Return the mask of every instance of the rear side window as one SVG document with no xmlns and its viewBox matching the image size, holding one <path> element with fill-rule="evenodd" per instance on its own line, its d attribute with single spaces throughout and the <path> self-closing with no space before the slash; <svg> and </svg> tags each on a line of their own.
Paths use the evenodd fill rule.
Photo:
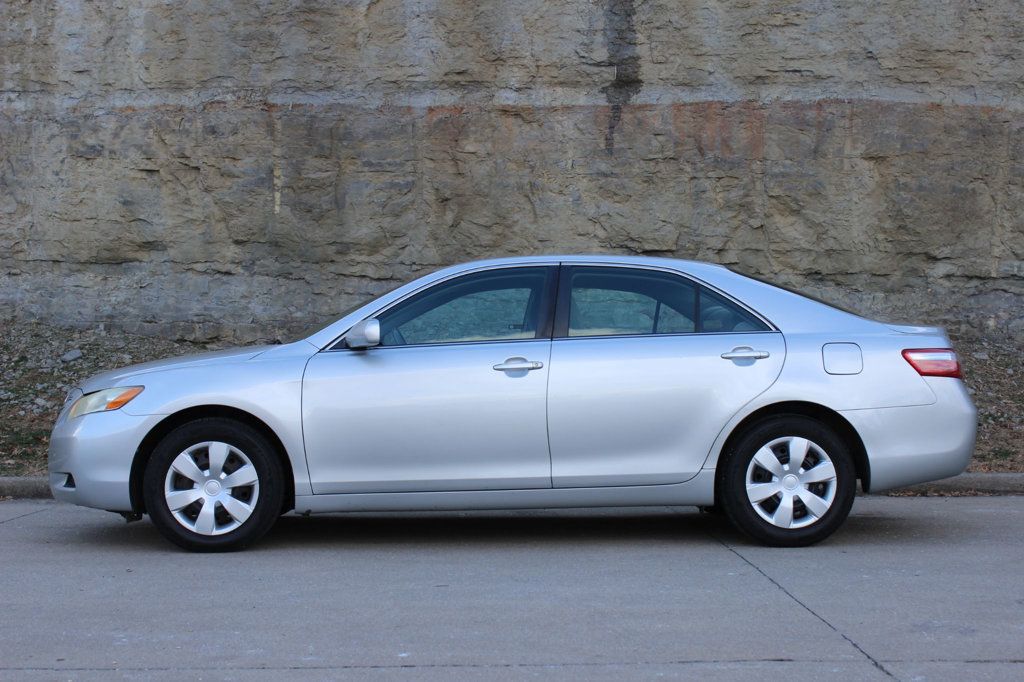
<svg viewBox="0 0 1024 682">
<path fill-rule="evenodd" d="M 639 335 L 673 333 L 693 333 L 696 328 L 696 286 L 688 280 L 655 271 L 634 270 L 626 268 L 575 267 L 571 269 L 568 326 L 568 336 Z"/>
<path fill-rule="evenodd" d="M 755 316 L 730 301 L 683 277 L 659 271 L 616 267 L 596 267 L 579 266 L 568 268 L 568 282 L 562 284 L 560 326 L 563 335 L 571 337 L 768 331 L 768 327 Z"/>
</svg>

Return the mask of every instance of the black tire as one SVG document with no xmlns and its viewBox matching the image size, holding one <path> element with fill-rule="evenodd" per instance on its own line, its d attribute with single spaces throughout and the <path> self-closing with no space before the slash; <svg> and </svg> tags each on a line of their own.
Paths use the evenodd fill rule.
<svg viewBox="0 0 1024 682">
<path fill-rule="evenodd" d="M 856 491 L 856 474 L 849 446 L 828 426 L 811 418 L 795 415 L 785 415 L 758 423 L 743 435 L 722 464 L 723 468 L 718 488 L 718 500 L 732 524 L 753 539 L 768 546 L 785 547 L 807 546 L 821 541 L 836 531 L 849 515 Z M 747 496 L 747 477 L 749 468 L 763 480 L 774 481 L 769 472 L 758 465 L 750 467 L 755 455 L 765 445 L 791 437 L 807 439 L 819 448 L 808 450 L 808 462 L 820 464 L 822 452 L 835 469 L 834 482 L 810 484 L 814 491 L 823 491 L 824 495 L 832 494 L 831 505 L 819 518 L 814 516 L 799 497 L 799 487 L 788 493 L 781 492 L 756 505 Z M 770 514 L 773 502 L 779 509 L 784 493 L 796 496 L 791 523 L 807 523 L 802 527 L 781 527 L 763 517 L 761 513 Z M 786 445 L 776 445 L 780 466 L 787 467 L 781 461 L 788 450 Z"/>
<path fill-rule="evenodd" d="M 271 443 L 258 431 L 240 422 L 223 418 L 203 418 L 179 426 L 161 440 L 151 454 L 144 473 L 143 492 L 147 512 L 161 534 L 172 542 L 188 550 L 200 552 L 231 551 L 241 549 L 260 539 L 272 526 L 280 514 L 284 497 L 282 465 Z M 212 442 L 226 443 L 232 450 L 223 469 L 227 477 L 231 465 L 240 468 L 246 464 L 242 458 L 247 458 L 258 478 L 256 484 L 235 489 L 256 498 L 250 513 L 241 523 L 229 515 L 223 504 L 197 501 L 200 510 L 207 504 L 222 518 L 227 518 L 218 534 L 206 535 L 186 527 L 171 510 L 165 494 L 165 487 L 172 464 L 179 455 L 201 443 Z M 179 513 L 184 516 L 196 507 L 187 507 Z M 188 488 L 189 479 L 183 478 L 183 488 Z M 196 451 L 202 457 L 202 447 Z M 234 500 L 226 500 L 229 507 Z"/>
</svg>

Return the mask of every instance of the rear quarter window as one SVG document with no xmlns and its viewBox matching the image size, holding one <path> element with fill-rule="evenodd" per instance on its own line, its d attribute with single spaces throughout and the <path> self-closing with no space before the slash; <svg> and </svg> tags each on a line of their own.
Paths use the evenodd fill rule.
<svg viewBox="0 0 1024 682">
<path fill-rule="evenodd" d="M 700 294 L 700 330 L 704 333 L 731 333 L 771 331 L 762 320 L 736 304 L 702 287 Z"/>
</svg>

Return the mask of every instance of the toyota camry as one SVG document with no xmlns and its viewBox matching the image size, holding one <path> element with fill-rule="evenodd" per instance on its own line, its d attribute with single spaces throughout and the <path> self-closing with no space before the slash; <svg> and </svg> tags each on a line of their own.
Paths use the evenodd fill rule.
<svg viewBox="0 0 1024 682">
<path fill-rule="evenodd" d="M 138 518 L 145 513 L 169 541 L 198 552 L 237 549 L 260 539 L 283 513 L 686 505 L 717 509 L 754 540 L 773 546 L 805 546 L 832 535 L 849 514 L 858 485 L 870 493 L 946 477 L 963 472 L 975 443 L 975 412 L 949 340 L 940 328 L 896 325 L 870 320 L 717 265 L 668 259 L 608 256 L 506 258 L 453 266 L 418 279 L 359 307 L 304 339 L 281 345 L 244 348 L 143 364 L 96 375 L 71 391 L 53 429 L 49 455 L 49 484 L 56 499 Z"/>
</svg>

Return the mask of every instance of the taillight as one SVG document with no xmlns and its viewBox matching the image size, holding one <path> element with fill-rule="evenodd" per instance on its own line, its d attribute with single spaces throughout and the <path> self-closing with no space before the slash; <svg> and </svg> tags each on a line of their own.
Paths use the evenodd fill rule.
<svg viewBox="0 0 1024 682">
<path fill-rule="evenodd" d="M 913 368 L 922 376 L 929 376 L 961 378 L 961 368 L 956 354 L 952 349 L 944 348 L 931 348 L 927 349 L 906 349 L 902 351 L 902 355 Z"/>
</svg>

